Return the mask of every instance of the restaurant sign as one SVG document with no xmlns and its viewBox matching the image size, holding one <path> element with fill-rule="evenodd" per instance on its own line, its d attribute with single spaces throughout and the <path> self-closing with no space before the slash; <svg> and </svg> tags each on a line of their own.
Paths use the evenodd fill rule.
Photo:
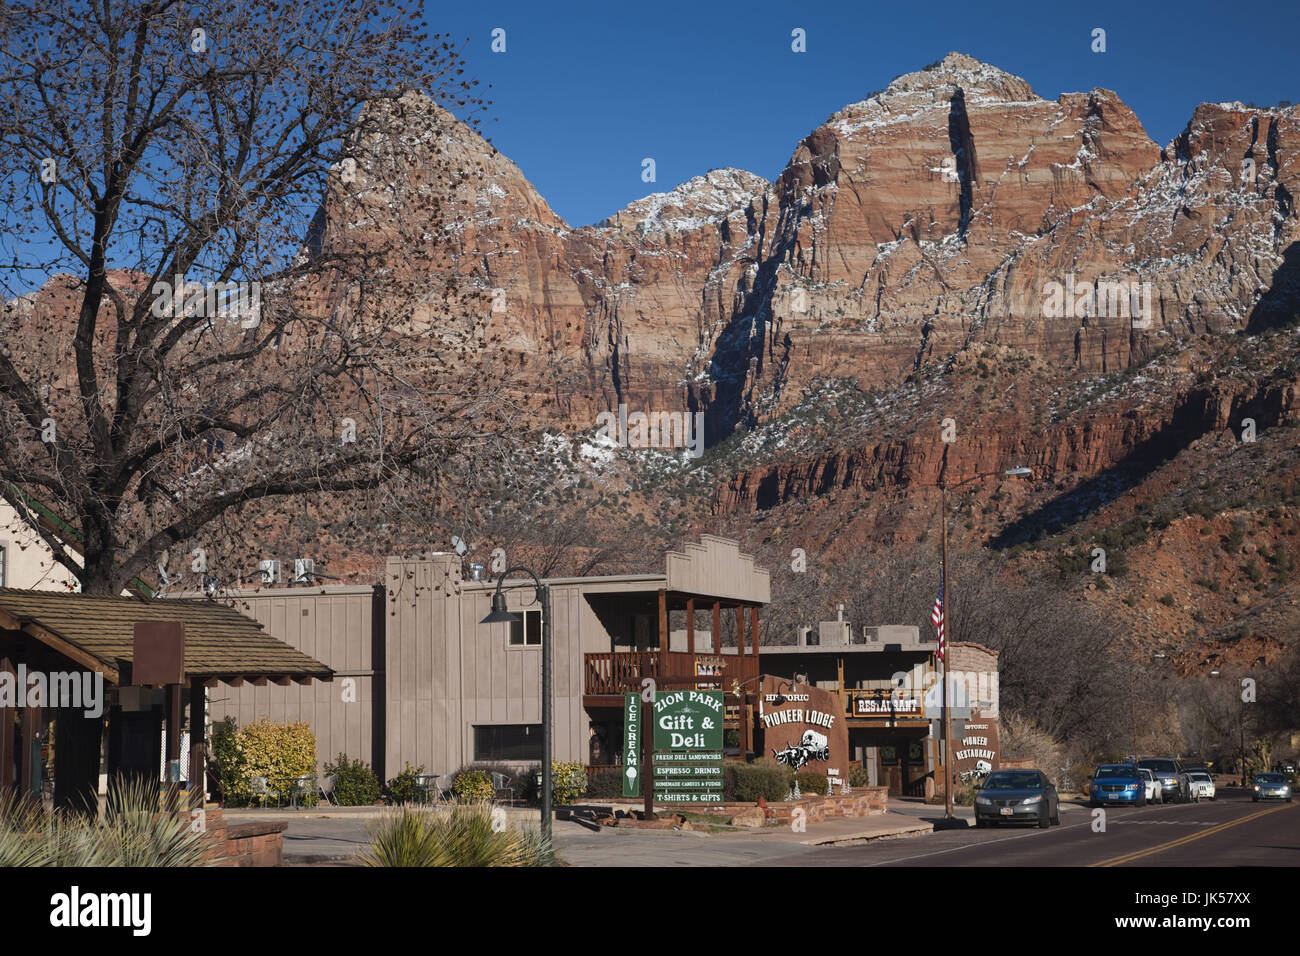
<svg viewBox="0 0 1300 956">
<path fill-rule="evenodd" d="M 652 781 L 654 801 L 664 803 L 720 803 L 722 798 L 723 728 L 723 691 L 675 690 L 655 693 L 653 735 Z"/>
<path fill-rule="evenodd" d="M 923 717 L 925 712 L 922 697 L 901 689 L 880 688 L 851 691 L 853 715 L 863 717 Z"/>
<path fill-rule="evenodd" d="M 956 729 L 959 734 L 954 740 L 954 767 L 962 783 L 971 783 L 980 781 L 999 766 L 999 744 L 998 723 L 995 718 L 973 717 Z"/>
</svg>

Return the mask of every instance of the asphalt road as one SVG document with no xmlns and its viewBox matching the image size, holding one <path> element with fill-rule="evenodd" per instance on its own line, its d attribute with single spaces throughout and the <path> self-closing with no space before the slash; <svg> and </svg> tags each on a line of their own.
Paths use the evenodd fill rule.
<svg viewBox="0 0 1300 956">
<path fill-rule="evenodd" d="M 1239 866 L 1300 866 L 1300 806 L 1274 801 L 1254 803 L 1244 790 L 1223 790 L 1217 800 L 1186 804 L 1153 805 L 1141 808 L 1104 808 L 1104 831 L 1091 809 L 1063 805 L 1061 826 L 1043 830 L 1024 826 L 942 831 L 923 838 L 817 849 L 818 865 L 923 867 L 928 866 L 1224 867 Z"/>
</svg>

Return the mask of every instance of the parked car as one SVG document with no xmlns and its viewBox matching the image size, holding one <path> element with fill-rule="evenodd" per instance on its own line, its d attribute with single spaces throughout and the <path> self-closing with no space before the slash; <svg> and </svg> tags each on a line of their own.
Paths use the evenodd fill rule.
<svg viewBox="0 0 1300 956">
<path fill-rule="evenodd" d="M 1163 790 L 1162 785 L 1151 770 L 1144 768 L 1139 768 L 1138 771 L 1144 782 L 1146 790 L 1145 793 L 1147 803 L 1163 803 Z"/>
<path fill-rule="evenodd" d="M 1288 802 L 1292 802 L 1292 791 L 1285 775 L 1274 772 L 1257 773 L 1253 780 L 1252 795 L 1252 800 L 1256 802 L 1262 799 L 1284 799 Z"/>
<path fill-rule="evenodd" d="M 1098 766 L 1093 776 L 1091 787 L 1091 806 L 1096 807 L 1126 803 L 1138 806 L 1145 806 L 1147 799 L 1147 790 L 1145 781 L 1140 774 L 1138 768 L 1130 764 L 1109 764 Z"/>
<path fill-rule="evenodd" d="M 996 825 L 1003 822 L 1036 822 L 1041 829 L 1060 824 L 1058 791 L 1044 773 L 1037 770 L 1000 770 L 990 773 L 978 790 L 975 801 L 975 818 L 977 827 L 982 828 Z"/>
<path fill-rule="evenodd" d="M 1137 761 L 1137 769 L 1150 769 L 1162 785 L 1163 801 L 1185 802 L 1188 798 L 1188 788 L 1185 773 L 1179 762 L 1171 758 L 1145 758 Z"/>
<path fill-rule="evenodd" d="M 1207 772 L 1198 770 L 1188 771 L 1189 789 L 1195 802 L 1204 797 L 1214 801 L 1216 797 L 1216 789 L 1213 777 Z"/>
</svg>

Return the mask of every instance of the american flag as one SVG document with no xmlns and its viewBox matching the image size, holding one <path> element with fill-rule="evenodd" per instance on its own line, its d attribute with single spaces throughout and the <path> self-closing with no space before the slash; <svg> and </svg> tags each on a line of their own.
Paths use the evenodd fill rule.
<svg viewBox="0 0 1300 956">
<path fill-rule="evenodd" d="M 931 617 L 932 622 L 936 628 L 938 640 L 937 651 L 937 656 L 940 661 L 945 660 L 945 625 L 944 602 L 944 584 L 941 579 L 941 584 L 935 602 Z"/>
</svg>

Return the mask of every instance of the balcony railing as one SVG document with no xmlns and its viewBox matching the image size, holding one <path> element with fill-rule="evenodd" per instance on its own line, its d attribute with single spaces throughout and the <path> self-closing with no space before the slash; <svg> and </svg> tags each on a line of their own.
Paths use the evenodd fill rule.
<svg viewBox="0 0 1300 956">
<path fill-rule="evenodd" d="M 647 651 L 585 654 L 584 694 L 589 695 L 617 695 L 642 691 L 641 679 L 648 677 L 654 679 L 661 689 L 681 688 L 730 691 L 733 680 L 743 682 L 759 676 L 757 659 L 752 655 L 693 654 L 682 652 Z"/>
</svg>

